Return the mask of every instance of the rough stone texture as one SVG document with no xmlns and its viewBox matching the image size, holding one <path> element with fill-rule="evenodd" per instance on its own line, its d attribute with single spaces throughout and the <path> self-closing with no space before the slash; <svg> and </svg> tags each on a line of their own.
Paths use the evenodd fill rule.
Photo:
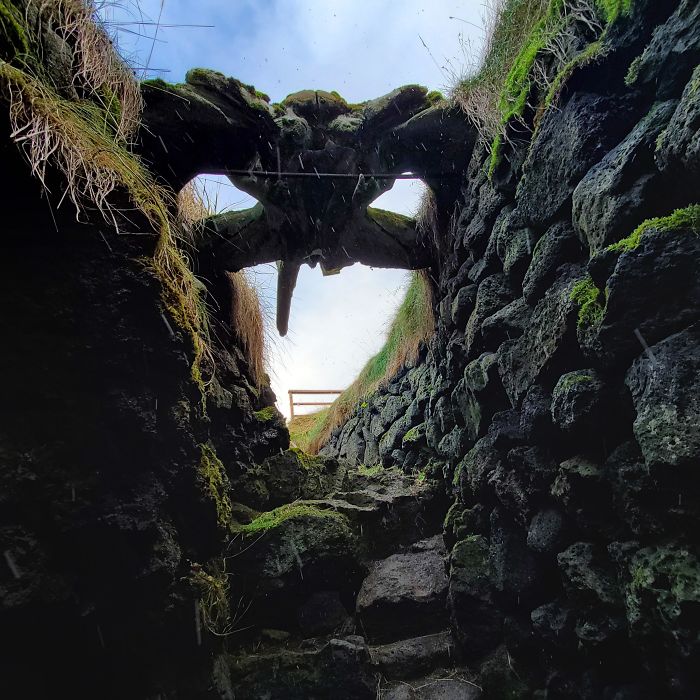
<svg viewBox="0 0 700 700">
<path fill-rule="evenodd" d="M 627 374 L 625 381 L 631 392 L 635 410 L 634 433 L 648 467 L 656 469 L 665 467 L 676 468 L 696 463 L 700 445 L 700 425 L 697 420 L 700 413 L 700 323 L 651 347 L 648 352 L 636 359 Z"/>
<path fill-rule="evenodd" d="M 435 634 L 403 640 L 389 644 L 370 648 L 370 653 L 373 663 L 384 677 L 391 680 L 413 678 L 424 674 L 437 667 L 454 665 L 458 660 L 458 650 L 455 642 L 450 632 L 443 632 Z"/>
<path fill-rule="evenodd" d="M 318 650 L 280 651 L 269 654 L 253 654 L 231 659 L 228 670 L 230 685 L 217 688 L 222 697 L 276 698 L 294 700 L 306 700 L 311 697 L 336 697 L 345 700 L 375 699 L 374 680 L 372 675 L 368 648 L 361 637 L 350 637 L 345 639 L 332 639 Z"/>
<path fill-rule="evenodd" d="M 589 168 L 598 162 L 634 122 L 634 113 L 627 102 L 619 95 L 615 100 L 595 94 L 576 93 L 558 110 L 550 110 L 544 118 L 524 166 L 524 175 L 518 184 L 517 201 L 520 214 L 529 225 L 541 228 L 549 224 L 569 207 L 574 190 Z"/>
<path fill-rule="evenodd" d="M 519 339 L 505 342 L 499 348 L 499 369 L 504 387 L 512 403 L 516 403 L 520 401 L 530 386 L 544 374 L 545 380 L 566 362 L 570 360 L 572 353 L 571 346 L 575 341 L 571 334 L 576 307 L 571 298 L 571 292 L 577 279 L 581 277 L 582 270 L 576 265 L 564 265 L 543 299 L 535 307 L 530 325 Z"/>
<path fill-rule="evenodd" d="M 523 281 L 523 296 L 526 302 L 533 307 L 540 300 L 555 279 L 557 270 L 565 263 L 574 262 L 580 259 L 582 252 L 580 242 L 577 238 L 571 225 L 567 222 L 560 222 L 550 227 L 539 240 L 534 249 L 531 260 Z"/>
<path fill-rule="evenodd" d="M 606 366 L 615 367 L 629 362 L 638 355 L 644 344 L 651 345 L 692 323 L 700 317 L 700 270 L 695 263 L 700 252 L 700 236 L 686 228 L 660 232 L 652 228 L 642 236 L 638 247 L 621 255 L 607 284 L 607 301 L 601 325 L 590 329 L 579 327 L 579 337 L 588 355 L 600 357 Z"/>
<path fill-rule="evenodd" d="M 670 122 L 658 140 L 655 155 L 660 171 L 668 176 L 675 176 L 674 179 L 686 176 L 690 180 L 700 175 L 700 65 L 695 71 L 691 79 L 685 88 L 681 99 Z M 688 184 L 684 188 L 689 190 L 693 186 Z"/>
<path fill-rule="evenodd" d="M 436 540 L 432 540 L 427 548 L 393 555 L 375 565 L 363 583 L 357 598 L 357 612 L 363 628 L 369 639 L 375 641 L 395 639 L 400 636 L 409 636 L 414 632 L 440 629 L 444 624 L 443 614 L 447 589 L 444 559 L 444 547 Z"/>
<path fill-rule="evenodd" d="M 429 183 L 436 196 L 436 228 L 424 237 L 434 285 L 436 332 L 411 366 L 403 368 L 336 430 L 318 463 L 289 452 L 279 416 L 255 413 L 273 401 L 268 389 L 258 392 L 228 328 L 227 310 L 203 250 L 197 268 L 220 310 L 214 314 L 216 371 L 203 415 L 199 392 L 189 377 L 190 343 L 182 332 L 163 323 L 159 286 L 134 260 L 151 253 L 150 238 L 95 235 L 95 229 L 41 219 L 37 187 L 28 183 L 16 152 L 0 146 L 14 178 L 6 184 L 0 304 L 9 341 L 2 345 L 4 380 L 0 434 L 0 621 L 9 649 L 0 656 L 4 692 L 25 698 L 28 678 L 40 697 L 304 697 L 477 697 L 481 686 L 485 697 L 638 700 L 699 696 L 698 648 L 700 493 L 697 421 L 700 292 L 697 231 L 647 231 L 636 248 L 623 252 L 604 248 L 645 217 L 662 217 L 697 201 L 697 69 L 700 34 L 697 2 L 637 0 L 606 33 L 604 50 L 570 75 L 553 110 L 526 110 L 492 179 L 488 175 L 488 145 L 477 144 L 460 177 Z M 440 123 L 444 110 L 424 106 L 424 90 L 411 85 L 365 107 L 366 123 L 331 93 L 304 91 L 274 121 L 286 153 L 302 149 L 314 163 L 350 171 L 342 143 L 377 128 L 387 135 L 362 155 L 409 170 L 403 151 L 435 167 L 443 156 L 472 151 L 474 133 L 458 114 Z M 216 449 L 231 487 L 236 535 L 218 526 L 215 505 L 198 470 L 204 444 Z M 246 536 L 242 533 L 262 510 L 296 498 L 308 511 Z M 362 628 L 381 643 L 385 670 L 419 675 L 408 686 L 376 679 Z M 582 316 L 572 289 L 589 274 L 601 294 Z M 450 625 L 466 666 L 454 667 L 440 634 Z M 223 640 L 206 629 L 218 614 L 237 631 Z M 223 158 L 253 154 L 244 138 Z M 310 190 L 323 206 L 332 198 L 317 182 Z M 447 562 L 434 538 L 443 520 Z M 368 179 L 361 196 L 375 197 L 378 186 Z M 422 135 L 435 137 L 435 148 L 420 149 Z"/>
<path fill-rule="evenodd" d="M 475 681 L 497 697 L 553 697 L 566 699 L 695 697 L 700 678 L 689 658 L 696 650 L 700 500 L 697 386 L 699 356 L 698 231 L 648 229 L 637 246 L 624 252 L 607 249 L 647 218 L 664 217 L 697 201 L 698 49 L 700 38 L 697 3 L 684 0 L 668 4 L 639 0 L 630 18 L 611 27 L 606 53 L 574 74 L 560 97 L 559 109 L 543 114 L 531 146 L 519 131 L 491 182 L 485 172 L 486 150 L 478 146 L 466 171 L 458 212 L 442 254 L 436 297 L 440 305 L 436 334 L 413 374 L 423 369 L 417 441 L 403 440 L 397 463 L 409 470 L 420 464 L 434 465 L 456 497 L 443 523 L 449 552 L 449 619 L 468 660 L 492 653 L 496 668 L 515 668 L 525 686 L 487 686 L 483 673 Z M 600 292 L 598 316 L 582 314 L 571 292 L 589 274 Z"/>
<path fill-rule="evenodd" d="M 657 139 L 670 119 L 676 107 L 676 101 L 668 101 L 654 105 L 647 115 L 638 123 L 624 140 L 588 171 L 573 193 L 573 222 L 582 239 L 593 254 L 627 236 L 643 221 L 674 200 L 662 180 L 654 162 L 654 155 Z"/>
</svg>

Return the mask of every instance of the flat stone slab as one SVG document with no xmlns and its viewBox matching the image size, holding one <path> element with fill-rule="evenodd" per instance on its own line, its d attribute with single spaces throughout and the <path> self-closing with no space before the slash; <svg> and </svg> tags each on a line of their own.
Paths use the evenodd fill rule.
<svg viewBox="0 0 700 700">
<path fill-rule="evenodd" d="M 479 700 L 484 697 L 478 687 L 458 677 L 447 678 L 427 678 L 414 681 L 410 684 L 406 683 L 381 691 L 379 697 L 383 700 Z"/>
<path fill-rule="evenodd" d="M 457 652 L 457 647 L 450 631 L 445 631 L 440 633 L 407 639 L 380 646 L 370 647 L 370 655 L 373 663 L 386 679 L 390 680 L 412 678 L 425 674 L 437 667 L 448 667 L 454 665 Z"/>
<path fill-rule="evenodd" d="M 445 571 L 445 549 L 439 536 L 415 544 L 406 552 L 393 555 L 374 564 L 369 574 L 363 582 L 357 600 L 356 608 L 364 633 L 371 642 L 388 642 L 415 636 L 427 632 L 438 632 L 446 627 L 445 605 L 448 583 Z"/>
</svg>

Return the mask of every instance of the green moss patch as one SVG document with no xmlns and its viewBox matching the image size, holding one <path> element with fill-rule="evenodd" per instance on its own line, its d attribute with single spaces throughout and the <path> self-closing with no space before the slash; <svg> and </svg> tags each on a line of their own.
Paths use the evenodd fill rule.
<svg viewBox="0 0 700 700">
<path fill-rule="evenodd" d="M 367 466 L 362 464 L 357 469 L 358 473 L 364 476 L 369 477 L 373 477 L 378 475 L 384 471 L 383 465 L 379 464 L 372 466 Z"/>
<path fill-rule="evenodd" d="M 294 503 L 281 506 L 271 511 L 265 512 L 260 515 L 248 524 L 237 527 L 237 531 L 247 534 L 262 533 L 276 528 L 288 520 L 302 517 L 329 518 L 341 521 L 345 520 L 344 515 L 332 510 L 325 510 L 309 504 L 301 503 Z"/>
<path fill-rule="evenodd" d="M 510 121 L 523 118 L 537 84 L 536 67 L 539 60 L 551 61 L 551 54 L 546 54 L 546 47 L 565 31 L 575 18 L 569 0 L 552 0 L 545 6 L 532 0 L 511 0 L 505 4 L 492 40 L 491 53 L 487 58 L 482 71 L 496 70 L 504 75 L 498 106 L 501 124 L 501 129 L 492 141 L 488 175 L 492 175 L 500 162 L 504 141 L 503 135 Z M 622 16 L 630 13 L 633 0 L 595 0 L 595 6 L 602 28 L 601 35 L 568 61 L 558 67 L 556 74 L 544 93 L 539 98 L 539 116 L 554 103 L 563 86 L 575 69 L 593 60 L 601 54 L 609 28 Z M 533 24 L 524 28 L 517 23 L 518 18 L 528 18 L 531 23 L 533 16 L 537 17 Z M 471 79 L 476 85 L 483 80 L 479 75 Z"/>
<path fill-rule="evenodd" d="M 278 412 L 274 406 L 270 406 L 254 412 L 254 416 L 258 421 L 263 422 L 269 422 L 275 420 L 278 416 Z"/>
<path fill-rule="evenodd" d="M 609 246 L 608 250 L 619 252 L 630 252 L 638 247 L 644 234 L 651 230 L 661 233 L 684 229 L 691 231 L 697 235 L 700 235 L 700 205 L 693 205 L 686 208 L 676 210 L 670 216 L 648 219 L 641 224 L 629 236 Z"/>
<path fill-rule="evenodd" d="M 422 437 L 423 433 L 420 426 L 415 427 L 406 432 L 402 440 L 402 444 L 408 444 L 416 442 Z M 425 425 L 421 424 L 423 426 Z"/>
<path fill-rule="evenodd" d="M 223 464 L 210 444 L 200 444 L 201 457 L 198 469 L 198 474 L 206 494 L 214 503 L 216 509 L 218 525 L 224 528 L 229 528 L 231 523 L 232 507 L 230 496 L 230 483 Z"/>
<path fill-rule="evenodd" d="M 605 306 L 604 304 L 605 296 L 604 292 L 596 287 L 592 279 L 589 276 L 574 285 L 569 298 L 574 302 L 579 305 L 578 326 L 590 326 L 599 324 L 603 319 Z"/>
<path fill-rule="evenodd" d="M 322 458 L 312 455 L 297 447 L 293 447 L 288 451 L 295 455 L 298 461 L 304 469 L 308 470 L 315 469 L 323 469 L 324 465 L 324 462 Z"/>
<path fill-rule="evenodd" d="M 1 57 L 11 61 L 14 55 L 28 54 L 30 50 L 29 42 L 22 18 L 21 14 L 18 9 L 13 3 L 8 0 L 0 0 L 0 33 L 4 40 L 2 45 L 7 42 L 10 54 Z"/>
<path fill-rule="evenodd" d="M 592 382 L 593 378 L 589 375 L 583 374 L 568 374 L 560 384 L 560 389 L 564 391 L 568 390 L 575 385 L 581 383 Z"/>
</svg>

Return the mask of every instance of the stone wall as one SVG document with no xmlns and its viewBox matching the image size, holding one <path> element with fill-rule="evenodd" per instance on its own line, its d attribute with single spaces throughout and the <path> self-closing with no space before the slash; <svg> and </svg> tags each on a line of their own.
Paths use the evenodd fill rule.
<svg viewBox="0 0 700 700">
<path fill-rule="evenodd" d="M 8 698 L 84 697 L 143 698 L 179 691 L 178 697 L 196 698 L 208 688 L 212 649 L 222 643 L 202 629 L 198 637 L 194 604 L 204 592 L 198 587 L 224 552 L 229 537 L 224 500 L 230 500 L 227 485 L 253 464 L 289 445 L 280 414 L 266 407 L 275 400 L 268 388 L 254 388 L 243 356 L 224 324 L 216 321 L 216 371 L 205 400 L 191 375 L 192 342 L 161 304 L 161 286 L 146 264 L 156 242 L 153 235 L 119 235 L 104 225 L 80 225 L 68 207 L 55 211 L 56 199 L 46 200 L 15 146 L 4 140 L 0 148 L 3 166 L 12 176 L 2 188 L 3 230 L 0 259 L 0 310 L 4 331 L 0 354 L 3 373 L 0 407 L 0 604 L 2 695 Z M 224 320 L 227 299 L 219 305 Z"/>
<path fill-rule="evenodd" d="M 609 52 L 572 75 L 556 106 L 542 115 L 528 140 L 524 132 L 508 148 L 492 179 L 487 176 L 488 152 L 477 146 L 465 177 L 436 288 L 437 333 L 415 368 L 406 368 L 336 431 L 323 452 L 369 466 L 380 463 L 429 474 L 441 473 L 455 501 L 445 519 L 444 536 L 450 549 L 448 602 L 453 626 L 470 658 L 479 658 L 503 641 L 523 678 L 544 697 L 599 698 L 695 697 L 700 689 L 697 667 L 700 552 L 698 544 L 700 435 L 700 243 L 697 210 L 651 223 L 640 239 L 614 246 L 647 220 L 700 202 L 698 143 L 700 139 L 700 6 L 692 1 L 672 3 L 637 2 L 631 18 L 612 27 Z"/>
</svg>

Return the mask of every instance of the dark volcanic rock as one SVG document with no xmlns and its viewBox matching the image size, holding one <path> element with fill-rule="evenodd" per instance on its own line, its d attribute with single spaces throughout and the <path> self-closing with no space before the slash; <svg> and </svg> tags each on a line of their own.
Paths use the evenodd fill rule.
<svg viewBox="0 0 700 700">
<path fill-rule="evenodd" d="M 538 241 L 533 251 L 531 260 L 523 281 L 523 295 L 526 302 L 534 306 L 544 294 L 549 286 L 553 283 L 558 269 L 564 264 L 580 260 L 583 252 L 582 246 L 569 222 L 560 222 L 551 226 Z"/>
<path fill-rule="evenodd" d="M 397 679 L 414 678 L 429 672 L 436 667 L 445 667 L 454 665 L 458 659 L 458 649 L 450 632 L 441 632 L 436 634 L 402 640 L 385 645 L 370 648 L 371 660 L 386 679 Z"/>
<path fill-rule="evenodd" d="M 697 30 L 700 20 L 700 8 L 694 0 L 680 0 L 675 11 L 665 23 L 655 28 L 650 42 L 643 52 L 630 67 L 629 77 L 633 79 L 634 85 L 655 91 L 658 99 L 667 99 L 677 96 L 689 79 L 692 72 L 700 61 L 700 35 Z"/>
<path fill-rule="evenodd" d="M 628 372 L 625 381 L 631 392 L 635 410 L 634 432 L 648 467 L 653 468 L 667 467 L 675 468 L 696 463 L 700 445 L 700 355 L 700 324 L 696 324 L 650 348 L 648 352 L 637 358 Z"/>
<path fill-rule="evenodd" d="M 670 122 L 658 140 L 655 155 L 659 168 L 665 175 L 674 177 L 674 184 L 686 190 L 688 198 L 693 198 L 692 183 L 700 174 L 700 65 L 694 72 L 684 91 L 679 104 Z"/>
<path fill-rule="evenodd" d="M 657 139 L 674 112 L 677 103 L 673 100 L 654 105 L 647 115 L 634 128 L 626 138 L 589 171 L 577 187 L 573 195 L 573 222 L 582 239 L 593 254 L 627 236 L 643 221 L 673 201 L 655 165 L 654 155 Z"/>
<path fill-rule="evenodd" d="M 576 93 L 559 109 L 547 112 L 529 152 L 517 191 L 518 210 L 528 225 L 542 229 L 570 207 L 570 198 L 579 182 L 589 169 L 608 151 L 633 124 L 634 112 L 628 103 L 619 98 L 613 99 L 594 94 Z"/>
<path fill-rule="evenodd" d="M 457 543 L 450 554 L 450 570 L 448 602 L 451 622 L 466 653 L 472 656 L 478 656 L 492 649 L 497 645 L 501 635 L 502 615 L 493 600 L 489 576 L 488 542 L 480 535 L 472 535 Z"/>
<path fill-rule="evenodd" d="M 444 609 L 447 590 L 447 580 L 444 561 L 445 553 L 439 538 L 434 538 L 412 551 L 393 555 L 375 564 L 362 584 L 357 600 L 357 612 L 363 629 L 371 641 L 389 641 L 421 632 L 436 631 L 443 628 L 445 623 Z"/>
<path fill-rule="evenodd" d="M 570 362 L 575 353 L 573 333 L 575 318 L 576 305 L 571 299 L 571 292 L 576 281 L 581 275 L 581 268 L 574 265 L 566 265 L 561 268 L 555 282 L 534 309 L 530 325 L 519 339 L 503 343 L 498 351 L 499 359 L 499 369 L 506 392 L 514 405 L 520 402 L 529 387 L 543 375 L 550 375 L 565 361 Z"/>
<path fill-rule="evenodd" d="M 700 238 L 690 229 L 682 228 L 666 231 L 658 231 L 652 227 L 642 236 L 638 246 L 620 256 L 614 271 L 607 284 L 607 302 L 601 325 L 589 329 L 584 326 L 579 327 L 579 339 L 591 357 L 598 357 L 607 366 L 618 366 L 630 361 L 640 353 L 645 344 L 651 345 L 692 323 L 700 317 L 700 268 L 694 263 L 700 253 Z"/>
<path fill-rule="evenodd" d="M 220 681 L 216 684 L 221 697 L 272 698 L 295 700 L 334 697 L 343 700 L 375 699 L 374 679 L 371 668 L 369 651 L 361 637 L 350 637 L 345 639 L 332 639 L 317 650 L 284 650 L 267 654 L 253 654 L 216 662 L 225 664 L 229 667 L 218 675 Z"/>
</svg>

